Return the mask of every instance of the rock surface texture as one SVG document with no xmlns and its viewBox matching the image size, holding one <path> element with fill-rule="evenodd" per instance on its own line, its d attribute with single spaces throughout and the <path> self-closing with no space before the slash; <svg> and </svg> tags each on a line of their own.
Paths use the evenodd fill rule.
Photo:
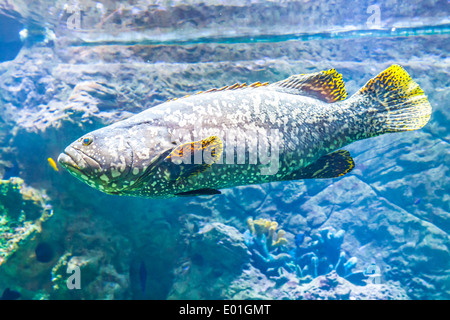
<svg viewBox="0 0 450 320">
<path fill-rule="evenodd" d="M 156 4 L 139 0 L 120 8 L 112 1 L 81 1 L 82 30 L 75 29 L 77 21 L 64 5 L 68 1 L 35 1 L 30 7 L 23 1 L 0 1 L 0 12 L 27 21 L 28 35 L 19 54 L 14 60 L 0 63 L 0 179 L 0 215 L 2 232 L 0 242 L 0 290 L 13 289 L 28 299 L 450 299 L 450 294 L 450 82 L 449 37 L 438 29 L 448 1 L 382 1 L 380 29 L 364 36 L 344 33 L 356 29 L 367 29 L 369 0 L 353 7 L 341 0 L 320 5 L 313 1 L 250 1 L 160 1 Z M 422 130 L 386 135 L 354 143 L 346 148 L 353 156 L 357 167 L 349 174 L 337 179 L 296 181 L 225 189 L 220 196 L 155 200 L 110 196 L 99 192 L 76 180 L 63 170 L 56 171 L 46 162 L 49 157 L 55 159 L 69 143 L 87 132 L 125 118 L 172 98 L 236 83 L 275 82 L 294 74 L 314 72 L 334 68 L 343 75 L 349 95 L 353 94 L 371 78 L 394 63 L 402 65 L 426 93 L 433 108 L 431 120 Z M 345 233 L 338 251 L 357 260 L 357 270 L 375 267 L 379 282 L 357 285 L 333 270 L 314 276 L 309 268 L 309 281 L 301 278 L 286 256 L 296 248 L 297 234 L 304 234 L 304 247 L 316 240 L 315 235 L 328 227 Z M 254 263 L 255 257 L 244 236 L 249 218 L 276 221 L 287 242 L 270 255 L 284 257 L 283 265 L 264 269 Z M 67 288 L 68 267 L 81 269 L 81 290 Z M 282 41 L 287 35 L 308 33 L 310 24 L 328 36 L 300 37 L 298 41 Z M 34 251 L 40 242 L 49 243 L 48 262 L 39 262 Z M 11 177 L 20 177 L 31 190 L 22 204 L 23 188 L 5 190 L 19 181 Z M 49 12 L 56 16 L 41 27 L 39 12 Z M 416 29 L 428 23 L 434 25 L 427 34 Z M 34 233 L 20 238 L 31 226 L 37 226 Z M 409 34 L 398 34 L 402 28 L 410 28 Z M 410 17 L 420 17 L 418 25 Z M 36 203 L 32 195 L 42 197 Z"/>
</svg>

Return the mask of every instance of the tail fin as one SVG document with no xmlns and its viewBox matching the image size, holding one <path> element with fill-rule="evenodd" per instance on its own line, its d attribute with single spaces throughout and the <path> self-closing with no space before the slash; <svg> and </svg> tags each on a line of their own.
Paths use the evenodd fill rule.
<svg viewBox="0 0 450 320">
<path fill-rule="evenodd" d="M 431 115 L 431 107 L 423 91 L 418 85 L 400 65 L 392 65 L 377 76 L 366 83 L 352 98 L 356 100 L 358 105 L 362 105 L 368 112 L 372 113 L 374 130 L 371 132 L 371 136 L 389 132 L 410 131 L 422 128 L 428 121 Z"/>
</svg>

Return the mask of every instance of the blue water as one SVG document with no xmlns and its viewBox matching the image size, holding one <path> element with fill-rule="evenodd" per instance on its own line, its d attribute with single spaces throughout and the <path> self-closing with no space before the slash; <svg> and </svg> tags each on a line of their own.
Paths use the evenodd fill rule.
<svg viewBox="0 0 450 320">
<path fill-rule="evenodd" d="M 1 15 L 0 18 L 0 61 L 13 60 L 16 56 L 20 50 L 22 46 L 19 33 L 23 28 L 23 24 L 22 24 L 16 20 L 6 16 Z"/>
<path fill-rule="evenodd" d="M 124 2 L 123 7 L 98 4 L 71 11 L 61 4 L 49 5 L 42 1 L 27 9 L 19 4 L 7 11 L 0 0 L 0 9 L 10 17 L 0 19 L 0 233 L 0 290 L 3 299 L 349 299 L 450 299 L 450 188 L 449 37 L 449 2 L 437 0 L 433 8 L 421 7 L 420 2 L 391 7 L 389 3 L 380 2 L 380 25 L 366 23 L 373 13 L 368 2 L 329 7 L 326 2 L 315 5 L 305 2 L 230 4 L 218 2 L 213 5 L 178 4 L 141 7 Z M 424 91 L 433 109 L 430 121 L 422 130 L 389 134 L 353 143 L 346 147 L 355 161 L 355 168 L 342 178 L 314 179 L 246 186 L 222 190 L 221 195 L 164 199 L 147 199 L 105 194 L 72 177 L 63 167 L 50 165 L 70 142 L 91 131 L 115 122 L 174 98 L 235 83 L 276 82 L 294 74 L 309 73 L 335 68 L 342 75 L 349 96 L 390 65 L 401 64 Z M 39 12 L 52 13 L 46 21 Z M 258 223 L 273 227 L 258 229 Z"/>
</svg>

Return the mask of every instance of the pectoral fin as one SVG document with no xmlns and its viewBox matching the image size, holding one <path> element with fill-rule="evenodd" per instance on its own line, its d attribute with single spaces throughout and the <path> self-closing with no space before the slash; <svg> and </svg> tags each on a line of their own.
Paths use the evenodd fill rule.
<svg viewBox="0 0 450 320">
<path fill-rule="evenodd" d="M 223 151 L 223 142 L 216 136 L 211 136 L 211 137 L 197 141 L 185 143 L 175 148 L 164 160 L 164 162 L 161 166 L 165 169 L 167 173 L 166 175 L 168 179 L 172 181 L 196 175 L 205 171 L 214 163 L 216 163 L 221 156 Z"/>
<path fill-rule="evenodd" d="M 205 189 L 194 190 L 185 192 L 178 193 L 174 195 L 179 196 L 195 196 L 210 195 L 214 195 L 221 194 L 221 192 L 219 190 L 207 188 L 203 188 Z"/>
<path fill-rule="evenodd" d="M 339 150 L 321 157 L 315 162 L 309 165 L 294 172 L 288 176 L 286 180 L 311 179 L 318 179 L 333 178 L 340 177 L 348 173 L 353 169 L 355 165 L 353 159 L 350 154 L 347 150 Z"/>
</svg>

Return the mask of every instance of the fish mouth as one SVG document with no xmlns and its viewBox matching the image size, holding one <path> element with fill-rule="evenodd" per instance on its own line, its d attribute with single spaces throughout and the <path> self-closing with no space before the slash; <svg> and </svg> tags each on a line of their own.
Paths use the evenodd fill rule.
<svg viewBox="0 0 450 320">
<path fill-rule="evenodd" d="M 84 170 L 89 169 L 101 169 L 101 168 L 98 162 L 92 159 L 84 153 L 74 148 L 69 146 L 64 151 L 64 152 L 59 155 L 57 161 L 64 167 L 70 171 L 74 171 L 82 174 Z"/>
<path fill-rule="evenodd" d="M 66 153 L 61 153 L 58 157 L 57 161 L 66 169 L 72 174 L 76 176 L 76 177 L 80 176 L 84 174 L 83 172 L 73 159 Z"/>
</svg>

